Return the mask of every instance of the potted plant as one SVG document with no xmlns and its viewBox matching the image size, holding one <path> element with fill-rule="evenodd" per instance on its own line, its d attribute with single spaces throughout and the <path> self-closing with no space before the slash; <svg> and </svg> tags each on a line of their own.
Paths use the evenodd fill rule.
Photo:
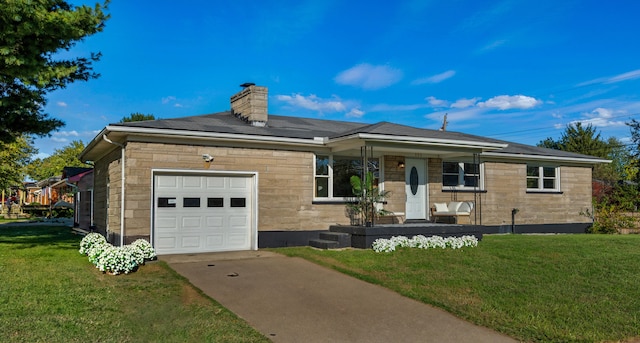
<svg viewBox="0 0 640 343">
<path fill-rule="evenodd" d="M 356 175 L 350 177 L 350 182 L 354 196 L 354 201 L 347 204 L 347 211 L 352 217 L 352 224 L 354 221 L 359 225 L 364 225 L 368 227 L 372 226 L 375 217 L 386 215 L 392 213 L 377 206 L 385 201 L 383 200 L 390 192 L 380 190 L 374 180 L 374 176 L 372 172 L 366 172 L 364 180 Z"/>
</svg>

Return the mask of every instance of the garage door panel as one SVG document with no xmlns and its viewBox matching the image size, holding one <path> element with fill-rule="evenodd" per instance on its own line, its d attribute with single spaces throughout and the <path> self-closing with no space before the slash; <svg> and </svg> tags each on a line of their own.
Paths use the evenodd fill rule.
<svg viewBox="0 0 640 343">
<path fill-rule="evenodd" d="M 248 190 L 249 188 L 249 184 L 248 186 L 249 180 L 246 178 L 229 178 L 229 188 L 232 190 Z"/>
<path fill-rule="evenodd" d="M 182 219 L 182 227 L 186 230 L 197 230 L 201 229 L 202 225 L 202 218 L 199 216 L 195 217 L 194 215 L 193 217 L 183 216 Z"/>
<path fill-rule="evenodd" d="M 182 188 L 187 189 L 202 189 L 202 187 L 203 177 L 197 176 L 182 176 Z"/>
<path fill-rule="evenodd" d="M 200 245 L 201 239 L 199 235 L 197 236 L 182 236 L 181 243 L 181 248 L 196 248 L 200 247 Z"/>
<path fill-rule="evenodd" d="M 156 187 L 156 188 L 160 190 L 165 189 L 177 189 L 178 187 L 178 178 L 175 176 L 165 176 L 159 175 L 161 176 L 157 176 Z"/>
<path fill-rule="evenodd" d="M 224 190 L 225 188 L 225 178 L 217 177 L 210 177 L 206 178 L 206 188 L 209 190 Z"/>
<path fill-rule="evenodd" d="M 214 235 L 208 234 L 205 239 L 206 245 L 208 247 L 215 248 L 219 248 L 223 247 L 224 239 L 224 235 L 222 234 L 216 234 Z"/>
<path fill-rule="evenodd" d="M 168 229 L 171 229 L 176 232 L 178 228 L 177 219 L 174 215 L 173 217 L 158 217 L 156 220 L 156 228 L 161 229 L 163 230 L 161 231 L 171 231 Z"/>
<path fill-rule="evenodd" d="M 229 216 L 229 226 L 233 228 L 242 228 L 246 227 L 249 223 L 248 217 L 246 216 Z"/>
<path fill-rule="evenodd" d="M 170 237 L 164 236 L 162 237 L 156 237 L 156 248 L 157 250 L 161 250 L 168 249 L 166 250 L 175 249 L 176 247 L 177 237 Z"/>
<path fill-rule="evenodd" d="M 206 176 L 184 175 L 156 175 L 154 186 L 154 231 L 156 249 L 159 254 L 244 250 L 251 249 L 253 227 L 252 218 L 255 210 L 252 206 L 253 186 L 253 177 L 237 176 Z"/>
<path fill-rule="evenodd" d="M 215 229 L 220 229 L 224 227 L 224 217 L 220 216 L 207 216 L 206 219 L 206 225 L 208 228 Z"/>
</svg>

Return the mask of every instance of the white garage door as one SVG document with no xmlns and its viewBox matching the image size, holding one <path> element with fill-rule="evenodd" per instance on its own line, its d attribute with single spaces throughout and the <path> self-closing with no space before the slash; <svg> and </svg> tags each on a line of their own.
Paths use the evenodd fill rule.
<svg viewBox="0 0 640 343">
<path fill-rule="evenodd" d="M 252 248 L 253 217 L 252 199 L 254 183 L 251 176 L 164 175 L 155 175 L 154 180 L 154 246 L 158 254 L 167 254 L 247 250 Z"/>
</svg>

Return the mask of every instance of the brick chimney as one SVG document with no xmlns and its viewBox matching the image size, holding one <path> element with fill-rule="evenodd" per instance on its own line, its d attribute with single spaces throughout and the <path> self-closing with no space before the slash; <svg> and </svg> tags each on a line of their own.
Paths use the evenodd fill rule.
<svg viewBox="0 0 640 343">
<path fill-rule="evenodd" d="M 261 127 L 266 126 L 268 118 L 268 88 L 266 87 L 257 86 L 253 83 L 245 83 L 240 86 L 244 89 L 230 97 L 232 115 L 233 114 L 252 125 Z"/>
</svg>

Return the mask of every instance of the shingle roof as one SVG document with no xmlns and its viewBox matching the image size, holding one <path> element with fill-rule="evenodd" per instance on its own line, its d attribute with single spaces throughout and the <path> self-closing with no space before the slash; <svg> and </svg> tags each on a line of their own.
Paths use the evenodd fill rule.
<svg viewBox="0 0 640 343">
<path fill-rule="evenodd" d="M 337 133 L 363 126 L 361 123 L 304 118 L 269 115 L 268 125 L 264 127 L 254 127 L 227 112 L 178 118 L 111 124 L 115 126 L 120 126 L 163 129 L 182 130 L 236 134 L 308 139 L 316 137 L 330 137 Z"/>
<path fill-rule="evenodd" d="M 414 137 L 485 143 L 509 144 L 506 148 L 493 152 L 495 153 L 548 156 L 577 159 L 601 159 L 596 157 L 499 140 L 452 131 L 444 131 L 425 129 L 386 122 L 381 122 L 373 124 L 273 115 L 269 114 L 267 127 L 258 127 L 250 125 L 226 111 L 218 113 L 178 118 L 111 124 L 111 126 L 118 126 L 159 129 L 180 130 L 203 132 L 267 136 L 287 138 L 310 139 L 317 137 L 326 137 L 333 139 L 359 134 L 373 134 L 408 137 Z"/>
</svg>

